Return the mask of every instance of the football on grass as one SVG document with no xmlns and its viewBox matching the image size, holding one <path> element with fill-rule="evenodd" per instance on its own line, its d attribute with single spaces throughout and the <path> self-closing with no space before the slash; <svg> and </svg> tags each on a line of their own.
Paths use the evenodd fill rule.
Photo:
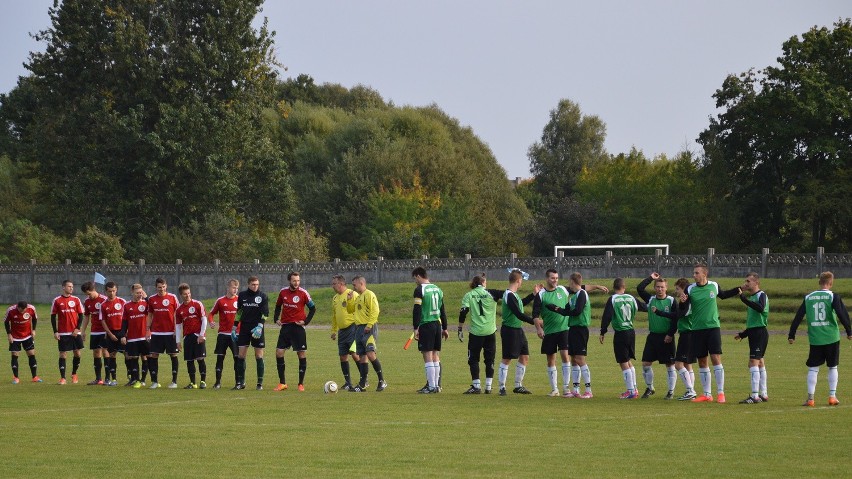
<svg viewBox="0 0 852 479">
<path fill-rule="evenodd" d="M 327 381 L 324 385 L 324 392 L 327 393 L 336 393 L 338 390 L 338 386 L 336 382 L 332 381 Z"/>
</svg>

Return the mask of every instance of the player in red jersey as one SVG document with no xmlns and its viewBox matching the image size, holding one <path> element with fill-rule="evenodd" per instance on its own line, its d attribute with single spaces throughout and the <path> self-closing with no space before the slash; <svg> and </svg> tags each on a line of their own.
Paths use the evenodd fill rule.
<svg viewBox="0 0 852 479">
<path fill-rule="evenodd" d="M 35 353 L 34 339 L 37 322 L 36 309 L 25 301 L 21 301 L 14 305 L 9 307 L 5 316 L 4 324 L 8 337 L 11 356 L 11 364 L 13 375 L 13 384 L 19 384 L 18 367 L 18 359 L 21 349 L 26 351 L 32 376 L 32 382 L 43 382 L 37 374 L 37 364 Z"/>
<path fill-rule="evenodd" d="M 300 273 L 291 271 L 288 275 L 289 287 L 281 289 L 278 297 L 274 314 L 275 321 L 281 328 L 276 349 L 276 359 L 279 378 L 279 384 L 274 390 L 279 391 L 287 389 L 285 378 L 285 365 L 284 354 L 287 349 L 293 348 L 299 359 L 299 376 L 298 391 L 304 391 L 303 383 L 306 369 L 306 353 L 307 347 L 305 326 L 311 322 L 316 310 L 315 305 L 307 291 L 300 287 Z M 305 313 L 306 306 L 309 312 Z"/>
<path fill-rule="evenodd" d="M 106 296 L 100 294 L 97 290 L 94 282 L 84 282 L 80 289 L 88 296 L 84 301 L 84 318 L 80 329 L 82 337 L 85 337 L 87 326 L 90 326 L 89 347 L 93 354 L 95 379 L 86 384 L 90 385 L 103 385 L 101 371 L 103 367 L 103 350 L 102 345 L 105 335 L 100 319 L 100 308 L 102 303 L 106 300 Z"/>
<path fill-rule="evenodd" d="M 182 301 L 175 314 L 177 336 L 182 337 L 183 343 L 184 359 L 187 364 L 190 382 L 184 389 L 206 389 L 206 348 L 205 343 L 206 339 L 207 319 L 204 306 L 200 301 L 192 299 L 190 285 L 183 283 L 177 287 Z M 200 376 L 200 383 L 196 383 L 196 373 L 195 362 L 197 362 Z"/>
<path fill-rule="evenodd" d="M 80 333 L 79 327 L 84 315 L 83 304 L 78 297 L 72 295 L 74 288 L 73 282 L 65 279 L 62 284 L 62 293 L 54 299 L 51 311 L 51 324 L 54 332 L 54 336 L 58 343 L 59 357 L 60 385 L 66 384 L 66 360 L 68 351 L 73 351 L 72 383 L 78 383 L 77 371 L 80 363 L 80 350 L 84 348 L 83 337 Z"/>
<path fill-rule="evenodd" d="M 239 290 L 239 281 L 235 279 L 228 280 L 228 288 L 226 296 L 219 297 L 210 312 L 208 318 L 208 322 L 211 328 L 216 328 L 217 324 L 214 320 L 214 316 L 218 314 L 219 318 L 217 339 L 214 352 L 216 356 L 216 381 L 213 387 L 215 389 L 221 389 L 221 380 L 225 355 L 228 350 L 230 350 L 234 360 L 235 376 L 237 366 L 238 352 L 236 344 L 231 334 L 237 311 L 237 294 Z"/>
<path fill-rule="evenodd" d="M 103 344 L 103 346 L 107 353 L 105 383 L 110 386 L 117 386 L 117 381 L 116 371 L 117 369 L 117 354 L 119 350 L 123 350 L 121 339 L 121 329 L 124 312 L 125 300 L 117 296 L 117 285 L 112 281 L 105 283 L 105 291 L 107 299 L 101 305 L 100 323 L 106 334 Z M 131 381 L 127 385 L 132 385 Z"/>
<path fill-rule="evenodd" d="M 168 388 L 173 389 L 177 388 L 177 378 L 179 365 L 178 354 L 181 348 L 176 339 L 175 320 L 175 312 L 179 304 L 177 297 L 173 293 L 168 293 L 166 280 L 158 277 L 155 282 L 157 293 L 147 298 L 149 315 L 147 322 L 150 341 L 149 369 L 152 382 L 150 388 L 155 389 L 160 387 L 158 380 L 158 354 L 167 354 L 171 356 L 172 372 L 172 381 Z"/>
<path fill-rule="evenodd" d="M 146 338 L 147 329 L 148 306 L 145 293 L 140 283 L 131 285 L 132 299 L 124 305 L 124 313 L 122 318 L 121 335 L 121 342 L 125 347 L 126 362 L 131 381 L 130 385 L 137 389 L 144 386 L 144 378 L 140 381 L 139 370 L 139 358 L 142 357 L 143 363 L 146 359 L 149 351 L 148 342 Z"/>
</svg>

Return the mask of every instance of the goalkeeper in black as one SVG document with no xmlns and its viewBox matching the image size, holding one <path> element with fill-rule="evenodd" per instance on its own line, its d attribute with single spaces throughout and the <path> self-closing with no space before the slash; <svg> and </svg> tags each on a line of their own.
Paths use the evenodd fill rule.
<svg viewBox="0 0 852 479">
<path fill-rule="evenodd" d="M 257 390 L 263 390 L 264 363 L 263 354 L 265 345 L 264 332 L 264 323 L 269 314 L 268 296 L 259 289 L 259 278 L 251 275 L 248 279 L 248 289 L 239 293 L 237 301 L 237 313 L 232 331 L 232 336 L 236 337 L 236 343 L 238 347 L 238 363 L 235 367 L 237 377 L 234 389 L 245 389 L 246 356 L 249 345 L 254 346 L 257 369 Z"/>
</svg>

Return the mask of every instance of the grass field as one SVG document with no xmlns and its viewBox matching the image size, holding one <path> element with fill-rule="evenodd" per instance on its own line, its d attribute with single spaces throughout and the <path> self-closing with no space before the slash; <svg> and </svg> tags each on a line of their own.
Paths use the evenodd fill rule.
<svg viewBox="0 0 852 479">
<path fill-rule="evenodd" d="M 277 381 L 274 362 L 274 327 L 267 331 L 266 390 L 157 390 L 58 385 L 57 354 L 46 313 L 42 307 L 37 344 L 41 384 L 30 384 L 26 359 L 21 358 L 21 385 L 11 385 L 7 352 L 0 387 L 0 424 L 8 437 L 0 455 L 1 477 L 38 477 L 43 474 L 76 477 L 97 475 L 163 477 L 268 477 L 294 474 L 298 477 L 332 477 L 349 476 L 492 477 L 496 475 L 625 477 L 685 474 L 737 477 L 838 477 L 844 474 L 852 432 L 852 368 L 852 341 L 842 341 L 838 407 L 827 407 L 826 369 L 821 371 L 816 408 L 803 408 L 808 345 L 804 329 L 795 345 L 787 345 L 786 334 L 772 334 L 767 356 L 770 403 L 754 405 L 736 404 L 748 394 L 747 345 L 724 336 L 727 405 L 664 401 L 665 370 L 655 365 L 657 395 L 647 400 L 617 400 L 624 386 L 612 355 L 610 334 L 605 345 L 590 340 L 589 355 L 595 398 L 589 401 L 546 397 L 548 387 L 538 339 L 528 332 L 532 354 L 525 381 L 533 396 L 462 396 L 470 381 L 465 346 L 452 336 L 442 352 L 444 393 L 424 397 L 413 392 L 425 382 L 421 357 L 414 349 L 402 351 L 408 328 L 387 325 L 380 330 L 379 354 L 390 388 L 383 392 L 322 394 L 322 384 L 329 379 L 341 382 L 335 343 L 328 338 L 326 311 L 318 313 L 316 327 L 310 328 L 306 393 L 271 391 Z M 375 285 L 383 308 L 382 323 L 408 325 L 412 285 Z M 801 295 L 814 289 L 813 281 L 767 287 L 772 306 L 776 297 L 790 296 L 790 311 L 794 311 Z M 452 326 L 464 284 L 445 285 Z M 742 303 L 733 298 L 719 304 L 734 304 L 728 329 L 739 329 L 744 315 Z M 82 384 L 93 378 L 91 353 L 86 349 L 80 372 Z M 793 315 L 784 306 L 773 324 L 782 331 Z M 291 386 L 297 372 L 295 354 L 288 352 L 288 376 Z M 326 290 L 311 291 L 321 309 L 330 296 Z M 226 361 L 225 386 L 234 383 L 231 358 Z M 248 360 L 247 382 L 255 380 L 255 361 Z M 595 315 L 598 319 L 605 295 L 596 295 Z M 181 362 L 180 384 L 187 383 L 185 363 Z M 644 334 L 637 335 L 637 350 L 644 346 Z M 848 281 L 835 289 L 842 292 L 851 289 Z M 208 357 L 209 379 L 215 361 Z M 718 280 L 724 288 L 737 282 Z M 161 375 L 169 362 L 161 358 Z"/>
</svg>

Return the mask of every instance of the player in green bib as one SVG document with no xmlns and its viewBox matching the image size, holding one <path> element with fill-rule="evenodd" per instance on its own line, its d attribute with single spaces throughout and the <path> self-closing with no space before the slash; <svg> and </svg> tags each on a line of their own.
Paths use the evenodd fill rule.
<svg viewBox="0 0 852 479">
<path fill-rule="evenodd" d="M 717 298 L 724 299 L 739 295 L 741 292 L 739 287 L 730 290 L 722 291 L 717 283 L 708 279 L 708 267 L 703 264 L 696 264 L 693 269 L 693 279 L 696 281 L 687 288 L 686 293 L 689 304 L 692 324 L 691 343 L 691 348 L 698 361 L 699 367 L 699 375 L 704 393 L 696 398 L 692 402 L 712 402 L 710 364 L 712 362 L 717 389 L 717 402 L 722 403 L 726 402 L 724 391 L 724 369 L 722 363 L 722 352 L 721 331 L 718 311 Z"/>
<path fill-rule="evenodd" d="M 648 309 L 658 315 L 676 322 L 676 326 L 678 333 L 678 338 L 675 355 L 675 368 L 686 388 L 685 393 L 677 399 L 683 401 L 692 400 L 697 397 L 694 388 L 694 372 L 692 365 L 696 360 L 691 343 L 692 325 L 690 305 L 687 301 L 686 289 L 690 286 L 690 282 L 685 278 L 679 278 L 675 283 L 675 309 L 671 312 L 665 312 L 653 306 Z"/>
<path fill-rule="evenodd" d="M 820 367 L 824 362 L 828 368 L 829 396 L 828 404 L 832 406 L 840 405 L 836 395 L 840 347 L 840 338 L 838 318 L 844 327 L 847 339 L 852 340 L 852 327 L 847 309 L 839 295 L 831 291 L 833 284 L 834 275 L 830 272 L 822 272 L 819 278 L 820 289 L 805 296 L 802 304 L 796 314 L 791 325 L 788 337 L 789 344 L 794 344 L 796 331 L 803 318 L 807 318 L 808 334 L 810 350 L 806 365 L 808 366 L 807 383 L 808 396 L 803 406 L 814 406 L 814 396 Z"/>
<path fill-rule="evenodd" d="M 764 358 L 769 336 L 767 329 L 769 310 L 769 301 L 767 295 L 760 288 L 760 279 L 757 273 L 751 272 L 746 276 L 740 297 L 741 301 L 747 306 L 746 329 L 733 337 L 737 341 L 747 337 L 749 341 L 749 369 L 751 381 L 751 395 L 739 403 L 744 404 L 755 404 L 768 401 L 767 378 Z"/>
<path fill-rule="evenodd" d="M 426 270 L 421 267 L 413 269 L 412 276 L 417 286 L 414 292 L 413 323 L 415 338 L 418 342 L 418 349 L 423 356 L 427 381 L 426 387 L 417 392 L 425 394 L 439 393 L 440 358 L 438 353 L 441 349 L 441 340 L 448 338 L 446 313 L 444 308 L 443 293 L 440 288 L 429 281 Z"/>
<path fill-rule="evenodd" d="M 466 316 L 470 312 L 470 320 L 468 346 L 468 362 L 472 379 L 471 387 L 463 394 L 480 394 L 482 390 L 479 365 L 480 354 L 484 353 L 485 372 L 486 376 L 484 393 L 491 394 L 494 372 L 494 364 L 496 356 L 496 302 L 501 299 L 503 292 L 495 289 L 487 289 L 487 282 L 485 272 L 473 277 L 470 285 L 471 291 L 467 292 L 461 302 L 458 331 L 459 339 L 463 341 L 463 326 Z"/>
<path fill-rule="evenodd" d="M 635 368 L 630 360 L 635 358 L 635 332 L 633 322 L 639 310 L 639 305 L 634 297 L 625 293 L 625 283 L 623 278 L 616 278 L 613 283 L 614 294 L 607 300 L 602 317 L 599 340 L 602 345 L 610 323 L 614 330 L 613 349 L 616 361 L 621 368 L 623 377 L 626 387 L 626 391 L 620 395 L 620 399 L 634 399 L 638 397 Z"/>
<path fill-rule="evenodd" d="M 551 388 L 550 396 L 557 397 L 561 395 L 557 385 L 556 354 L 558 350 L 561 358 L 562 368 L 563 387 L 565 395 L 570 392 L 571 376 L 571 364 L 568 349 L 568 319 L 564 316 L 548 309 L 547 305 L 554 305 L 559 308 L 565 308 L 571 295 L 566 288 L 558 284 L 560 274 L 554 269 L 548 269 L 545 274 L 546 282 L 535 297 L 533 304 L 533 316 L 539 338 L 542 339 L 541 354 L 546 354 L 547 366 L 547 373 Z"/>
<path fill-rule="evenodd" d="M 520 394 L 532 394 L 529 390 L 522 385 L 529 358 L 529 346 L 522 326 L 523 322 L 534 324 L 534 319 L 524 313 L 524 306 L 533 301 L 534 297 L 539 291 L 539 285 L 535 286 L 535 292 L 522 299 L 517 295 L 523 280 L 523 274 L 517 269 L 511 271 L 508 278 L 509 287 L 503 294 L 501 334 L 502 356 L 498 374 L 498 380 L 500 388 L 499 394 L 505 397 L 509 365 L 513 359 L 517 359 L 513 393 Z"/>
<path fill-rule="evenodd" d="M 655 393 L 653 364 L 654 360 L 666 366 L 668 391 L 664 399 L 673 399 L 677 375 L 674 364 L 675 352 L 673 337 L 677 328 L 677 321 L 664 316 L 660 313 L 673 313 L 677 306 L 674 298 L 667 294 L 667 281 L 658 272 L 654 272 L 637 285 L 637 291 L 640 297 L 647 305 L 648 313 L 649 331 L 642 355 L 643 375 L 646 385 L 646 389 L 642 396 L 643 399 L 648 398 Z M 646 289 L 653 282 L 655 295 L 650 294 Z"/>
</svg>

